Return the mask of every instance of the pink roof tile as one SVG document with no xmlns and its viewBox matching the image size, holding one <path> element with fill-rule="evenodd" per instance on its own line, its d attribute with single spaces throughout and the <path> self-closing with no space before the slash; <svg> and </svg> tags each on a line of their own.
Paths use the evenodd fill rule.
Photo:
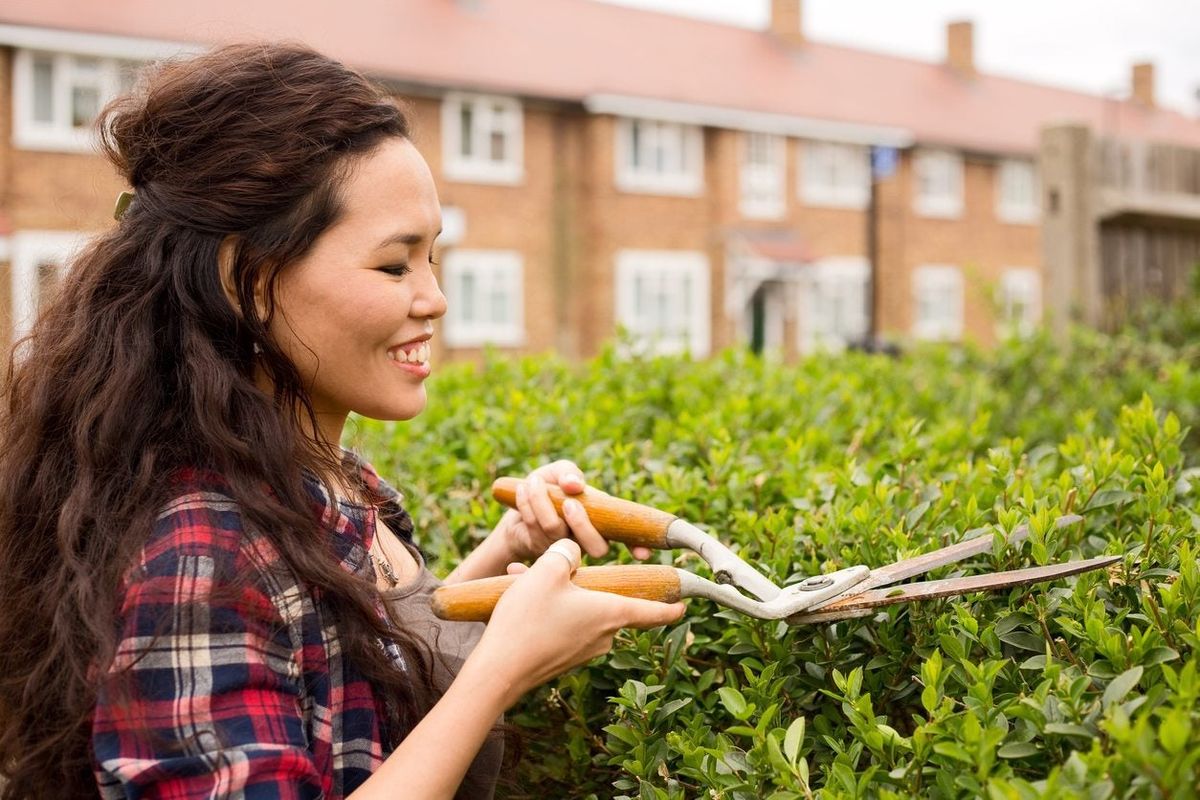
<svg viewBox="0 0 1200 800">
<path fill-rule="evenodd" d="M 597 94 L 614 94 L 907 129 L 920 141 L 991 152 L 1033 152 L 1041 124 L 1076 120 L 1122 136 L 1200 146 L 1200 122 L 1182 114 L 986 74 L 964 81 L 943 66 L 816 42 L 794 52 L 765 32 L 583 0 L 342 0 L 336 4 L 274 0 L 207 0 L 187 3 L 140 0 L 82 3 L 77 0 L 6 0 L 0 14 L 3 23 L 201 43 L 270 38 L 298 39 L 381 77 L 416 83 L 493 90 L 532 96 L 578 100 Z"/>
</svg>

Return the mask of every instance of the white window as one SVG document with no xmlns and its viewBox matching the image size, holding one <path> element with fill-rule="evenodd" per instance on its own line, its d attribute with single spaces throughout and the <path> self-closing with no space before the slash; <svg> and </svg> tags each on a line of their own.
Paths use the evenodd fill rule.
<svg viewBox="0 0 1200 800">
<path fill-rule="evenodd" d="M 837 257 L 824 259 L 806 266 L 800 284 L 801 297 L 800 348 L 803 353 L 816 349 L 841 349 L 851 343 L 864 341 L 869 333 L 870 305 L 870 267 L 866 259 L 858 257 Z"/>
<path fill-rule="evenodd" d="M 917 213 L 926 216 L 953 218 L 961 215 L 963 207 L 963 160 L 957 152 L 939 150 L 922 150 L 917 152 L 914 158 L 915 184 L 915 209 Z"/>
<path fill-rule="evenodd" d="M 11 286 L 13 333 L 13 341 L 27 334 L 41 309 L 48 301 L 74 255 L 85 242 L 85 235 L 73 232 L 49 231 L 18 231 L 11 236 Z"/>
<path fill-rule="evenodd" d="M 617 187 L 626 191 L 664 194 L 697 195 L 703 190 L 703 141 L 701 128 L 691 125 L 642 119 L 620 118 L 617 124 L 617 137 L 615 158 Z"/>
<path fill-rule="evenodd" d="M 960 270 L 955 266 L 931 265 L 917 268 L 913 276 L 914 308 L 913 335 L 920 339 L 941 340 L 960 340 L 963 333 L 963 278 Z"/>
<path fill-rule="evenodd" d="M 998 335 L 1002 338 L 1013 336 L 1029 336 L 1041 321 L 1041 283 L 1038 271 L 1032 268 L 1011 268 L 1005 270 L 1001 275 L 998 300 L 998 310 L 999 318 L 997 328 Z"/>
<path fill-rule="evenodd" d="M 16 52 L 13 72 L 14 120 L 13 135 L 16 146 L 25 149 L 71 151 L 88 151 L 95 145 L 91 126 L 102 107 L 119 93 L 130 88 L 138 65 L 132 61 L 55 52 L 21 49 Z"/>
<path fill-rule="evenodd" d="M 1033 162 L 1024 160 L 1009 159 L 999 162 L 997 169 L 997 188 L 996 207 L 997 217 L 1002 221 L 1016 223 L 1035 223 L 1039 215 L 1039 189 L 1036 171 Z"/>
<path fill-rule="evenodd" d="M 475 182 L 515 184 L 523 180 L 523 111 L 519 100 L 510 97 L 449 93 L 442 102 L 442 117 L 444 169 L 446 177 L 455 180 Z"/>
<path fill-rule="evenodd" d="M 800 172 L 800 195 L 806 204 L 860 209 L 865 208 L 869 201 L 871 182 L 868 148 L 863 146 L 816 141 L 805 141 L 801 143 L 802 161 Z"/>
<path fill-rule="evenodd" d="M 740 208 L 743 215 L 749 218 L 777 219 L 784 215 L 786 198 L 785 183 L 785 138 L 774 135 L 750 132 L 742 135 L 742 157 L 740 175 Z"/>
<path fill-rule="evenodd" d="M 616 261 L 616 319 L 633 337 L 633 348 L 639 352 L 673 354 L 689 351 L 694 356 L 706 356 L 710 348 L 709 266 L 706 256 L 701 252 L 625 250 L 618 253 Z"/>
<path fill-rule="evenodd" d="M 525 343 L 523 304 L 523 263 L 519 253 L 512 251 L 455 250 L 446 253 L 443 269 L 443 280 L 448 306 L 444 327 L 444 334 L 448 347 L 469 347 L 489 344 L 516 347 Z"/>
</svg>

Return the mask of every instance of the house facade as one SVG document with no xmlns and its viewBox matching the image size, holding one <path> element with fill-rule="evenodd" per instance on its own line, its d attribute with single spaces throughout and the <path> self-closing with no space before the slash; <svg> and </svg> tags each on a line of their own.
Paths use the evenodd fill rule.
<svg viewBox="0 0 1200 800">
<path fill-rule="evenodd" d="M 946 62 L 931 64 L 813 42 L 803 35 L 801 0 L 773 0 L 770 29 L 755 31 L 582 0 L 412 0 L 393 10 L 354 0 L 335 18 L 275 1 L 244 5 L 218 0 L 194 8 L 132 0 L 119 10 L 82 8 L 67 0 L 18 1 L 0 10 L 0 344 L 8 345 L 25 332 L 79 243 L 108 224 L 121 183 L 95 151 L 89 125 L 104 102 L 132 84 L 140 64 L 241 38 L 284 38 L 304 41 L 363 70 L 409 104 L 416 144 L 431 164 L 445 212 L 439 269 L 451 307 L 435 338 L 436 356 L 469 359 L 488 346 L 519 353 L 555 350 L 576 358 L 593 354 L 623 328 L 630 348 L 704 355 L 741 342 L 793 354 L 868 338 L 969 340 L 985 344 L 1039 325 L 1046 304 L 1039 149 L 1040 128 L 1057 119 L 1102 126 L 1119 105 L 1127 139 L 1200 146 L 1200 123 L 1154 104 L 1152 75 L 1129 100 L 1113 100 L 982 74 L 974 68 L 970 22 L 948 26 Z"/>
</svg>

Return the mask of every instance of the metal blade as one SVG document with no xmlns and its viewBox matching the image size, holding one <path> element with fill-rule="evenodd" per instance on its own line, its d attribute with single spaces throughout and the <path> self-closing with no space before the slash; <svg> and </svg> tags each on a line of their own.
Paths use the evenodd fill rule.
<svg viewBox="0 0 1200 800">
<path fill-rule="evenodd" d="M 879 588 L 851 594 L 812 610 L 788 617 L 787 621 L 792 624 L 818 623 L 868 615 L 876 608 L 900 603 L 928 600 L 983 591 L 991 591 L 1056 579 L 1107 566 L 1122 560 L 1124 555 L 1099 557 L 1030 568 L 908 584 L 887 589 Z"/>
<path fill-rule="evenodd" d="M 869 590 L 891 585 L 937 568 L 962 561 L 971 557 L 991 552 L 994 537 L 989 529 L 978 529 L 967 533 L 970 537 L 960 542 L 873 570 L 866 580 L 853 588 L 852 592 L 856 596 Z M 1027 525 L 1021 525 L 1013 530 L 1006 539 L 1008 545 L 1018 545 L 1027 537 L 1029 530 Z M 1068 515 L 1057 518 L 1056 526 L 1060 528 L 1081 521 L 1082 517 L 1075 515 Z M 827 608 L 837 602 L 839 598 L 834 598 L 814 608 Z"/>
</svg>

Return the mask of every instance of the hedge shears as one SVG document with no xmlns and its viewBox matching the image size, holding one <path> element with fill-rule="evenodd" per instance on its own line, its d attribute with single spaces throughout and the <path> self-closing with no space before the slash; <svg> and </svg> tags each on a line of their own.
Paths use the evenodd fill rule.
<svg viewBox="0 0 1200 800">
<path fill-rule="evenodd" d="M 994 537 L 986 528 L 958 543 L 874 569 L 861 565 L 798 580 L 787 580 L 779 587 L 709 533 L 667 512 L 588 488 L 583 493 L 570 496 L 582 503 L 595 527 L 607 540 L 655 549 L 689 548 L 712 568 L 713 581 L 676 567 L 657 565 L 631 565 L 580 567 L 571 580 L 582 588 L 665 602 L 692 597 L 706 598 L 752 617 L 798 624 L 821 623 L 865 616 L 884 606 L 1008 588 L 1047 581 L 1106 567 L 1123 559 L 1122 555 L 1104 556 L 1008 571 L 909 583 L 903 581 L 992 550 Z M 433 594 L 433 612 L 442 619 L 484 621 L 515 576 L 498 576 L 439 587 Z M 493 497 L 514 509 L 518 478 L 503 477 L 493 483 Z M 1027 526 L 1020 526 L 1006 536 L 1005 546 L 1017 545 L 1029 534 Z M 565 494 L 557 487 L 549 486 L 550 498 L 561 515 Z M 1060 528 L 1083 520 L 1077 514 L 1058 518 Z"/>
</svg>

